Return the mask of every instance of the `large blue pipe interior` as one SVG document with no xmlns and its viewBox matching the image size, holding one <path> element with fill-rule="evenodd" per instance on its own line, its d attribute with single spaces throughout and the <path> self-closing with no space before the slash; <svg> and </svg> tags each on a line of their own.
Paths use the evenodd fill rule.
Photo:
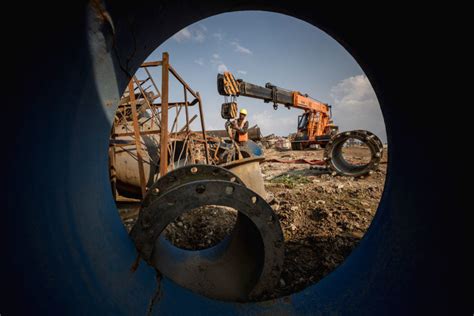
<svg viewBox="0 0 474 316">
<path fill-rule="evenodd" d="M 162 284 L 162 296 L 152 311 L 157 314 L 219 314 L 223 315 L 263 313 L 272 314 L 409 314 L 429 311 L 446 312 L 454 306 L 448 291 L 457 291 L 456 281 L 461 273 L 452 268 L 454 250 L 448 246 L 460 233 L 446 228 L 445 203 L 433 175 L 435 161 L 425 161 L 434 140 L 421 141 L 412 135 L 423 129 L 424 135 L 435 129 L 418 110 L 407 115 L 407 107 L 414 107 L 402 92 L 407 71 L 390 62 L 390 53 L 400 45 L 399 32 L 409 32 L 389 17 L 364 15 L 364 10 L 356 8 L 327 8 L 305 1 L 167 1 L 156 0 L 121 5 L 96 1 L 75 6 L 65 3 L 33 18 L 30 28 L 16 48 L 24 59 L 19 66 L 22 72 L 21 92 L 2 114 L 14 123 L 13 137 L 7 140 L 8 167 L 4 176 L 7 182 L 5 210 L 2 215 L 2 265 L 0 314 L 145 314 L 157 285 L 154 271 L 143 262 L 135 273 L 129 272 L 137 253 L 118 216 L 109 185 L 107 160 L 108 138 L 115 106 L 131 75 L 149 54 L 165 40 L 183 27 L 214 14 L 238 10 L 265 10 L 283 13 L 302 19 L 326 31 L 351 52 L 371 80 L 382 107 L 388 134 L 390 153 L 385 190 L 375 219 L 360 244 L 340 267 L 321 281 L 299 293 L 272 302 L 240 304 L 217 301 L 199 296 L 165 279 Z M 377 28 L 384 28 L 385 36 L 380 37 Z M 428 104 L 415 104 L 427 110 Z"/>
</svg>

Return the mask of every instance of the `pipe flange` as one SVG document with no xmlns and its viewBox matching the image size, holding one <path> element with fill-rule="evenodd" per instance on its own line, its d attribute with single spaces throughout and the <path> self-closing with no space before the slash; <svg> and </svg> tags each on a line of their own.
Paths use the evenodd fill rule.
<svg viewBox="0 0 474 316">
<path fill-rule="evenodd" d="M 189 182 L 207 179 L 224 180 L 237 183 L 242 184 L 241 179 L 236 175 L 230 171 L 224 168 L 212 165 L 196 164 L 192 164 L 181 167 L 171 171 L 164 176 L 158 179 L 148 190 L 142 202 L 142 208 L 146 208 L 151 202 L 165 192 L 169 191 L 173 188 Z"/>
<path fill-rule="evenodd" d="M 148 218 L 137 221 L 130 234 L 142 258 L 166 276 L 180 285 L 200 294 L 213 298 L 231 301 L 246 301 L 269 291 L 278 284 L 284 259 L 284 238 L 278 218 L 263 198 L 244 186 L 234 182 L 218 180 L 199 180 L 172 188 L 150 203 L 146 209 Z M 214 247 L 198 251 L 192 251 L 176 248 L 160 235 L 167 225 L 186 212 L 207 205 L 217 205 L 231 207 L 238 211 L 237 221 L 231 234 Z"/>
<path fill-rule="evenodd" d="M 378 166 L 383 155 L 383 144 L 375 134 L 365 130 L 354 130 L 337 134 L 331 138 L 326 147 L 324 153 L 324 159 L 332 175 L 338 175 L 360 177 L 370 173 L 377 169 Z M 343 156 L 342 151 L 344 143 L 350 139 L 357 139 L 366 145 L 369 149 L 371 153 L 370 161 L 366 164 L 360 165 L 354 165 L 346 161 Z"/>
</svg>

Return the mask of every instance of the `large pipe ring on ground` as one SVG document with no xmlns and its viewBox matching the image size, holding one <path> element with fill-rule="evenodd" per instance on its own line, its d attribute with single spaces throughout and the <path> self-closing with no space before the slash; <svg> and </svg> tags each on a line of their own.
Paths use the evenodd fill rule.
<svg viewBox="0 0 474 316">
<path fill-rule="evenodd" d="M 383 145 L 379 138 L 374 134 L 365 130 L 355 130 L 351 131 L 343 132 L 336 135 L 330 140 L 325 149 L 324 158 L 328 167 L 333 175 L 339 174 L 340 175 L 358 177 L 368 174 L 378 167 L 383 154 Z M 360 141 L 369 148 L 371 157 L 369 163 L 357 165 L 351 163 L 344 159 L 342 149 L 343 151 L 344 144 L 350 139 L 356 139 Z"/>
<path fill-rule="evenodd" d="M 131 235 L 142 258 L 166 276 L 180 285 L 205 296 L 217 299 L 231 301 L 246 301 L 269 291 L 279 282 L 284 256 L 283 234 L 277 217 L 263 198 L 239 183 L 221 180 L 206 180 L 188 182 L 177 186 L 173 186 L 155 198 L 148 200 L 148 206 L 142 209 L 137 223 L 132 230 Z M 237 221 L 231 234 L 214 247 L 198 251 L 192 251 L 176 248 L 161 236 L 165 227 L 185 212 L 206 205 L 219 205 L 235 208 L 238 212 Z"/>
<path fill-rule="evenodd" d="M 241 179 L 235 174 L 227 169 L 218 166 L 198 164 L 191 164 L 175 169 L 169 172 L 164 176 L 158 179 L 148 190 L 141 204 L 141 209 L 137 223 L 140 224 L 142 223 L 144 227 L 148 226 L 154 211 L 153 209 L 148 207 L 151 203 L 159 198 L 165 193 L 170 191 L 175 188 L 191 182 L 210 179 L 227 181 L 245 185 Z M 140 238 L 136 238 L 135 243 L 142 253 L 142 257 L 146 258 L 150 257 L 153 246 L 149 245 L 147 249 L 145 245 L 140 244 Z M 136 225 L 132 230 L 131 234 L 135 234 L 140 227 L 140 225 Z"/>
</svg>

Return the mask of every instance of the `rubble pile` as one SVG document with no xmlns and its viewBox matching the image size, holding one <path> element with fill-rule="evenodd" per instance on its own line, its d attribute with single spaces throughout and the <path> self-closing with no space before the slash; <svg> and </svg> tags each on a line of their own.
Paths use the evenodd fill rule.
<svg viewBox="0 0 474 316">
<path fill-rule="evenodd" d="M 288 137 L 275 136 L 273 133 L 262 138 L 261 141 L 262 145 L 267 149 L 288 150 L 292 149 L 291 148 L 291 143 Z"/>
</svg>

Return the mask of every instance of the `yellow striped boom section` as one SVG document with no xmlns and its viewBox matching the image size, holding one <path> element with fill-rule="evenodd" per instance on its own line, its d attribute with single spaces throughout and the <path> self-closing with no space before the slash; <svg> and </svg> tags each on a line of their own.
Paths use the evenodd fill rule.
<svg viewBox="0 0 474 316">
<path fill-rule="evenodd" d="M 238 108 L 237 103 L 233 102 L 232 101 L 231 110 L 231 115 L 234 119 L 235 118 L 239 115 L 237 114 Z"/>
<path fill-rule="evenodd" d="M 224 72 L 224 91 L 229 95 L 238 96 L 240 92 L 239 85 L 232 74 L 233 73 L 228 72 Z"/>
</svg>

